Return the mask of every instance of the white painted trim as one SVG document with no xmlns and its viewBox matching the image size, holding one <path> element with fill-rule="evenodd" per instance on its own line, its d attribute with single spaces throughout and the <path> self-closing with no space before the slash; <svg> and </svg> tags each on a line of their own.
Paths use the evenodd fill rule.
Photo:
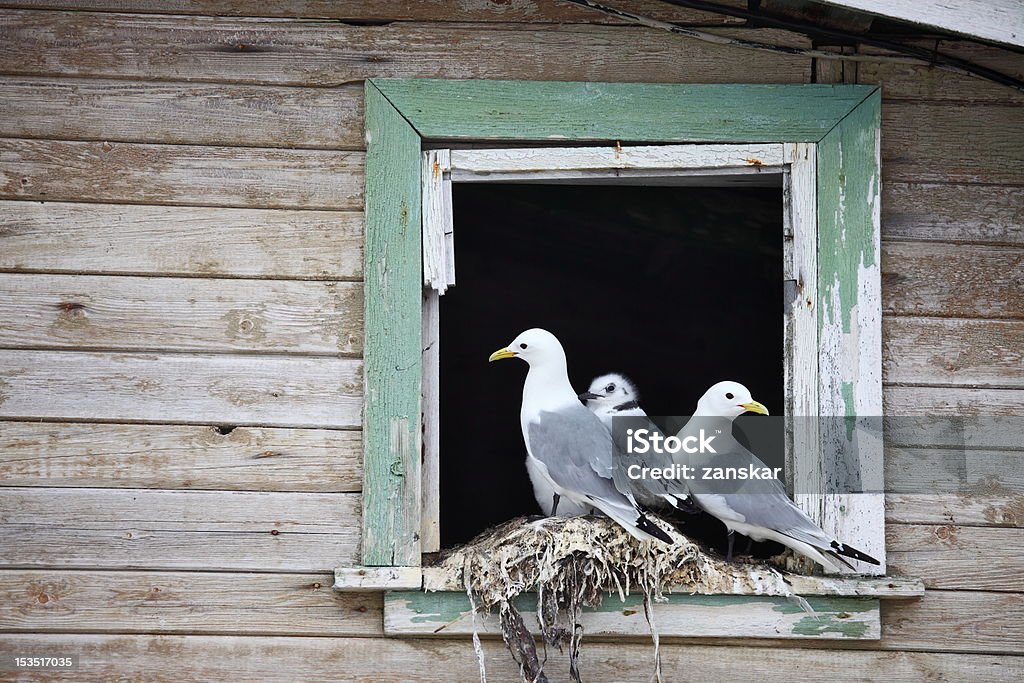
<svg viewBox="0 0 1024 683">
<path fill-rule="evenodd" d="M 802 596 L 871 597 L 890 599 L 915 599 L 924 595 L 925 589 L 922 579 L 901 577 L 821 576 L 788 574 L 766 565 L 735 562 L 727 565 L 720 565 L 724 570 L 713 591 L 699 584 L 674 584 L 665 588 L 665 593 L 676 593 L 714 595 Z M 445 567 L 422 567 L 423 590 L 430 592 L 448 591 L 461 593 L 466 589 L 460 578 L 455 578 Z"/>
<path fill-rule="evenodd" d="M 418 590 L 422 585 L 422 572 L 421 567 L 348 567 L 335 569 L 335 581 L 333 588 L 338 591 L 347 591 Z"/>
<path fill-rule="evenodd" d="M 785 321 L 786 356 L 785 371 L 785 394 L 787 398 L 787 414 L 795 418 L 789 422 L 790 438 L 787 447 L 788 486 L 796 504 L 820 526 L 824 520 L 826 500 L 822 495 L 807 492 L 824 490 L 823 459 L 820 455 L 817 421 L 799 418 L 819 415 L 819 362 L 817 311 L 818 248 L 817 197 L 817 145 L 809 143 L 786 144 L 786 158 L 790 164 L 784 188 L 784 204 L 786 208 L 787 235 L 784 266 L 789 309 Z"/>
<path fill-rule="evenodd" d="M 422 357 L 421 400 L 422 411 L 421 422 L 423 430 L 421 476 L 421 552 L 430 553 L 440 551 L 440 531 L 439 527 L 440 507 L 439 485 L 440 437 L 439 417 L 440 413 L 439 361 L 440 355 L 439 311 L 440 295 L 436 290 L 425 288 L 423 293 L 422 314 Z"/>
<path fill-rule="evenodd" d="M 819 332 L 819 401 L 821 415 L 838 416 L 847 414 L 847 398 L 842 394 L 844 385 L 852 379 L 853 415 L 879 419 L 883 414 L 882 383 L 882 323 L 880 247 L 880 179 L 876 177 L 870 180 L 874 191 L 869 199 L 871 206 L 873 264 L 861 263 L 856 276 L 857 293 L 850 333 L 843 333 L 843 321 L 824 316 Z M 878 566 L 852 561 L 860 573 L 884 576 L 886 569 L 885 546 L 885 510 L 884 493 L 835 494 L 823 508 L 824 514 L 821 525 L 825 531 L 869 554 L 880 562 Z M 847 483 L 850 458 L 842 449 L 855 445 L 861 491 L 884 491 L 884 450 L 881 432 L 872 434 L 872 429 L 857 429 L 851 445 L 846 429 L 833 419 L 822 423 L 820 436 L 823 453 L 832 455 L 833 461 L 825 463 L 824 491 L 844 488 Z M 876 129 L 874 139 L 875 168 L 880 168 L 880 131 Z M 839 283 L 831 283 L 833 302 L 838 296 Z M 850 334 L 857 335 L 852 341 L 844 338 Z M 859 352 L 850 354 L 851 343 Z M 835 301 L 833 310 L 840 308 Z"/>
<path fill-rule="evenodd" d="M 956 33 L 1020 47 L 1024 47 L 1024 2 L 1020 0 L 820 0 L 826 4 L 842 7 L 925 26 L 938 28 Z"/>
<path fill-rule="evenodd" d="M 783 144 L 733 145 L 691 145 L 548 148 L 481 149 L 451 150 L 452 179 L 456 182 L 493 182 L 497 180 L 585 179 L 629 175 L 636 177 L 668 177 L 680 175 L 735 173 L 781 173 L 784 160 Z"/>
<path fill-rule="evenodd" d="M 455 284 L 454 251 L 450 168 L 450 151 L 445 149 L 424 151 L 422 159 L 421 186 L 422 200 L 422 241 L 424 286 L 443 294 L 448 287 Z"/>
</svg>

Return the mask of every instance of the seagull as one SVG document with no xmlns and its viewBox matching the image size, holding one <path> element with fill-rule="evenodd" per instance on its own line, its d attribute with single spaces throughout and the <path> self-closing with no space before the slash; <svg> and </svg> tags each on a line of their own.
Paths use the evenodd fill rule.
<svg viewBox="0 0 1024 683">
<path fill-rule="evenodd" d="M 627 427 L 642 428 L 661 433 L 659 428 L 639 405 L 639 394 L 634 383 L 622 374 L 610 373 L 594 378 L 586 392 L 580 393 L 579 397 L 613 435 L 620 452 L 625 452 L 624 431 Z M 645 478 L 641 479 L 630 479 L 632 492 L 637 500 L 645 507 L 656 508 L 670 506 L 689 513 L 696 511 L 686 492 L 685 482 Z M 633 459 L 643 466 L 662 468 L 672 466 L 669 454 L 651 452 L 642 457 L 638 456 Z M 615 417 L 633 418 L 627 421 L 620 421 L 618 431 L 613 429 Z"/>
<path fill-rule="evenodd" d="M 518 357 L 527 362 L 529 370 L 525 379 L 520 419 L 528 455 L 527 466 L 536 491 L 550 488 L 555 494 L 578 506 L 591 506 L 601 511 L 639 540 L 655 539 L 671 544 L 672 540 L 668 534 L 648 519 L 629 493 L 624 493 L 616 485 L 615 446 L 610 435 L 597 417 L 581 404 L 568 379 L 566 355 L 561 344 L 553 334 L 540 328 L 533 328 L 520 334 L 506 347 L 491 354 L 489 361 Z M 544 486 L 538 487 L 537 479 L 544 480 Z M 546 501 L 537 499 L 543 509 Z"/>
<path fill-rule="evenodd" d="M 699 470 L 689 483 L 692 496 L 703 509 L 724 523 L 729 531 L 727 561 L 731 561 L 734 532 L 739 532 L 756 541 L 772 540 L 780 543 L 833 571 L 841 571 L 840 563 L 853 570 L 846 557 L 877 565 L 876 559 L 831 537 L 817 525 L 788 497 L 782 484 L 777 478 L 736 480 L 727 482 L 706 480 Z M 713 385 L 699 400 L 694 415 L 677 436 L 681 438 L 698 434 L 700 430 L 714 435 L 714 454 L 691 455 L 691 462 L 699 461 L 712 467 L 767 468 L 764 462 L 738 442 L 732 435 L 732 421 L 744 412 L 769 415 L 766 407 L 753 399 L 748 389 L 738 382 L 725 381 Z M 726 492 L 724 484 L 735 491 Z"/>
</svg>

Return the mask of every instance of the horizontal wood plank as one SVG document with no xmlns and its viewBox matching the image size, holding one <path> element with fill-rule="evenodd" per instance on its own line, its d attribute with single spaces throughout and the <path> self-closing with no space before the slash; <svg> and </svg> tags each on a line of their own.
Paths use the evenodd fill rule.
<svg viewBox="0 0 1024 683">
<path fill-rule="evenodd" d="M 946 384 L 1022 388 L 1024 384 L 1024 321 L 888 317 L 883 320 L 883 380 L 894 383 L 923 384 Z"/>
<path fill-rule="evenodd" d="M 8 271 L 223 276 L 302 279 L 359 279 L 362 274 L 363 212 L 267 210 L 48 202 L 0 201 L 0 269 Z"/>
<path fill-rule="evenodd" d="M 956 317 L 1024 318 L 1024 249 L 1020 248 L 909 242 L 884 242 L 882 248 L 882 274 L 883 312 L 904 315 Z"/>
<path fill-rule="evenodd" d="M 344 594 L 331 590 L 331 574 L 298 574 L 181 572 L 10 570 L 0 572 L 0 632 L 240 634 L 291 635 L 369 636 L 381 634 L 382 610 L 380 594 Z"/>
<path fill-rule="evenodd" d="M 654 618 L 660 637 L 705 637 L 844 640 L 878 640 L 880 636 L 879 601 L 874 599 L 812 597 L 807 600 L 815 614 L 810 613 L 782 597 L 674 594 L 653 605 Z M 498 636 L 501 632 L 501 618 L 495 613 L 475 613 L 465 592 L 393 591 L 384 596 L 384 630 L 387 635 L 442 637 L 480 633 Z M 651 633 L 642 596 L 630 595 L 624 600 L 608 595 L 599 607 L 582 611 L 578 621 L 589 636 L 644 636 Z M 530 632 L 539 632 L 536 594 L 525 594 L 515 601 Z"/>
<path fill-rule="evenodd" d="M 1019 47 L 1024 46 L 1024 18 L 1018 0 L 962 0 L 954 4 L 931 4 L 923 5 L 913 0 L 823 0 L 828 4 L 901 22 L 909 23 L 922 28 L 955 33 Z"/>
<path fill-rule="evenodd" d="M 1021 416 L 1021 407 L 1024 403 L 1024 389 L 1007 389 L 922 386 L 883 386 L 883 413 L 888 416 Z"/>
<path fill-rule="evenodd" d="M 124 79 L 334 86 L 375 77 L 489 78 L 591 81 L 727 82 L 796 83 L 810 81 L 810 58 L 775 53 L 758 55 L 758 69 L 750 69 L 748 51 L 681 38 L 667 32 L 641 27 L 560 26 L 482 27 L 478 25 L 394 24 L 386 26 L 356 26 L 305 19 L 259 19 L 8 10 L 0 19 L 0 59 L 14 75 L 114 77 Z M 732 29 L 750 40 L 808 45 L 807 39 L 785 31 Z M 580 58 L 579 45 L 587 45 L 586 58 Z"/>
<path fill-rule="evenodd" d="M 0 348 L 113 349 L 216 352 L 264 352 L 298 354 L 358 355 L 362 350 L 363 324 L 362 285 L 348 282 L 299 282 L 275 280 L 230 280 L 103 276 L 0 274 L 0 318 L 6 322 L 0 329 Z"/>
<path fill-rule="evenodd" d="M 5 550 L 0 559 L 0 567 L 48 567 L 242 570 L 323 571 L 355 562 L 360 530 L 359 495 L 353 494 L 276 493 L 123 489 L 70 489 L 0 488 L 0 530 L 5 540 Z"/>
<path fill-rule="evenodd" d="M 1004 103 L 1024 103 L 1024 92 L 981 78 L 955 73 L 927 65 L 915 65 L 864 61 L 856 64 L 857 83 L 884 85 L 884 96 L 888 99 L 901 99 L 919 101 L 946 101 Z M 917 40 L 902 40 L 912 45 L 955 57 L 1019 78 L 1024 77 L 1024 54 L 967 40 L 922 38 Z M 885 51 L 860 45 L 858 52 L 878 54 Z"/>
<path fill-rule="evenodd" d="M 361 426 L 362 398 L 362 363 L 354 359 L 180 354 L 136 354 L 47 351 L 1 351 L 0 356 L 0 418 L 65 420 L 84 419 L 103 421 L 243 425 L 265 426 L 354 428 Z"/>
<path fill-rule="evenodd" d="M 0 139 L 0 199 L 58 200 L 271 208 L 357 209 L 362 207 L 363 154 L 359 152 L 271 149 L 14 139 Z"/>
<path fill-rule="evenodd" d="M 968 526 L 1024 527 L 1024 494 L 1010 491 L 1005 492 L 993 491 L 952 495 L 948 494 L 890 493 L 886 494 L 886 523 L 955 525 Z"/>
<path fill-rule="evenodd" d="M 1018 450 L 992 450 L 957 447 L 947 448 L 923 448 L 887 446 L 885 456 L 885 483 L 887 491 L 909 494 L 985 495 L 997 491 L 1001 493 L 1024 492 L 1024 451 L 1019 450 L 1024 442 L 1024 419 L 1018 419 L 1015 426 L 1001 430 L 1003 439 L 1007 441 L 1006 448 Z"/>
<path fill-rule="evenodd" d="M 34 651 L 78 654 L 83 663 L 74 679 L 86 682 L 129 678 L 166 681 L 198 679 L 232 680 L 242 676 L 252 680 L 288 683 L 298 680 L 332 680 L 341 672 L 352 680 L 407 681 L 418 683 L 446 683 L 479 679 L 478 665 L 468 638 L 451 641 L 415 639 L 341 638 L 330 641 L 319 638 L 248 636 L 149 636 L 50 634 L 6 634 L 0 638 L 0 653 L 10 654 Z M 732 680 L 738 671 L 756 671 L 759 682 L 790 683 L 795 680 L 834 680 L 838 664 L 865 680 L 885 680 L 894 683 L 918 683 L 923 680 L 974 680 L 1014 683 L 1024 676 L 1024 658 L 992 655 L 817 649 L 774 646 L 766 648 L 736 645 L 662 643 L 663 672 L 684 672 L 692 680 Z M 653 671 L 653 646 L 648 642 L 598 642 L 585 639 L 580 654 L 580 668 L 586 681 L 645 680 Z M 489 679 L 501 681 L 518 680 L 518 669 L 500 640 L 484 639 L 483 646 Z M 552 680 L 568 680 L 568 655 L 551 649 L 545 668 Z"/>
<path fill-rule="evenodd" d="M 408 567 L 371 567 L 357 566 L 337 568 L 334 574 L 334 589 L 338 591 L 359 591 L 363 592 L 372 591 L 421 589 L 423 584 L 422 568 L 418 566 Z"/>
<path fill-rule="evenodd" d="M 1024 187 L 888 182 L 882 184 L 882 239 L 930 240 L 1015 245 L 1024 245 Z"/>
<path fill-rule="evenodd" d="M 888 524 L 886 531 L 887 567 L 895 574 L 919 577 L 923 579 L 927 588 L 969 591 L 991 591 L 1024 592 L 1024 528 L 991 528 L 950 525 L 916 525 Z"/>
<path fill-rule="evenodd" d="M 882 624 L 884 636 L 883 646 L 888 649 L 907 649 L 936 651 L 983 652 L 1024 654 L 1024 594 L 971 591 L 928 591 L 922 599 L 883 607 Z"/>
<path fill-rule="evenodd" d="M 414 2 L 397 2 L 386 0 L 209 0 L 199 4 L 185 0 L 62 0 L 17 0 L 1 3 L 11 7 L 189 15 L 336 19 L 367 22 L 403 21 L 572 23 L 621 24 L 624 20 L 567 3 L 538 2 L 534 0 L 461 0 L 456 4 L 443 0 L 418 0 Z M 719 14 L 688 9 L 653 0 L 630 0 L 630 10 L 657 19 L 679 23 L 734 23 L 740 20 Z M 745 7 L 743 0 L 719 0 L 720 5 Z"/>
<path fill-rule="evenodd" d="M 37 487 L 109 487 L 126 488 L 342 492 L 358 492 L 362 484 L 361 460 L 362 440 L 360 431 L 242 427 L 18 422 L 0 422 L 0 486 Z M 62 493 L 55 491 L 50 494 L 59 497 Z"/>
<path fill-rule="evenodd" d="M 1024 156 L 1024 119 L 1019 105 L 1011 106 L 994 105 L 980 106 L 944 103 L 919 103 L 891 102 L 882 107 L 881 150 L 883 181 L 978 183 L 1024 185 L 1024 170 L 1019 162 Z"/>
<path fill-rule="evenodd" d="M 358 84 L 334 88 L 303 88 L 179 82 L 155 83 L 107 80 L 6 77 L 0 83 L 0 107 L 6 114 L 0 121 L 0 137 L 166 143 L 174 144 L 306 148 L 356 149 L 364 147 L 362 131 L 362 93 Z"/>
</svg>

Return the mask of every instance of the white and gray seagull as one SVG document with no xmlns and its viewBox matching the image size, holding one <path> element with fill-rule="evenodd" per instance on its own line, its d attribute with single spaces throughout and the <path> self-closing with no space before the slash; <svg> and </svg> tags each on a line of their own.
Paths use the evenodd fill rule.
<svg viewBox="0 0 1024 683">
<path fill-rule="evenodd" d="M 723 481 L 707 481 L 698 469 L 695 478 L 688 482 L 691 494 L 700 507 L 724 523 L 728 530 L 728 560 L 732 558 L 733 532 L 739 532 L 756 541 L 774 540 L 833 571 L 841 570 L 839 563 L 853 569 L 846 557 L 877 565 L 879 561 L 841 542 L 827 534 L 788 497 L 782 483 L 777 478 L 733 480 L 723 487 Z M 748 389 L 737 382 L 725 381 L 713 385 L 699 400 L 693 416 L 677 436 L 681 438 L 698 434 L 699 430 L 715 435 L 714 454 L 690 455 L 690 461 L 714 467 L 767 468 L 764 462 L 738 442 L 732 435 L 732 421 L 746 411 L 767 415 L 768 411 L 761 403 L 754 401 Z"/>
<path fill-rule="evenodd" d="M 661 434 L 660 430 L 639 404 L 639 393 L 634 383 L 621 373 L 610 373 L 594 378 L 586 392 L 580 393 L 579 397 L 613 435 L 621 454 L 626 451 L 623 441 L 624 429 L 614 430 L 614 417 L 633 418 L 625 422 L 629 427 L 646 429 Z M 693 513 L 695 509 L 689 499 L 684 482 L 661 479 L 638 478 L 630 479 L 632 492 L 637 501 L 648 508 L 663 508 L 670 507 Z M 672 459 L 668 454 L 653 452 L 630 459 L 644 467 L 664 468 L 672 465 Z"/>
<path fill-rule="evenodd" d="M 549 489 L 560 498 L 579 506 L 597 508 L 641 541 L 655 539 L 672 544 L 671 537 L 647 518 L 628 492 L 624 493 L 616 486 L 615 446 L 610 434 L 597 417 L 581 404 L 568 379 L 567 362 L 563 347 L 556 337 L 545 329 L 533 328 L 520 334 L 506 347 L 491 354 L 489 361 L 518 357 L 527 362 L 529 369 L 525 380 L 520 418 L 527 453 L 527 466 L 542 509 L 547 501 L 541 499 L 542 491 Z M 538 487 L 538 478 L 544 485 Z"/>
</svg>

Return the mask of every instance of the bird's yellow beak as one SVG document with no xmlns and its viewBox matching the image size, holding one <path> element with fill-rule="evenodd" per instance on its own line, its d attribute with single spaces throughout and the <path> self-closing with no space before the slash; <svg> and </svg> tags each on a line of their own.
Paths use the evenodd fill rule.
<svg viewBox="0 0 1024 683">
<path fill-rule="evenodd" d="M 745 411 L 763 415 L 769 415 L 768 409 L 762 404 L 756 401 L 752 401 L 748 403 L 740 405 Z"/>
<path fill-rule="evenodd" d="M 517 355 L 516 352 L 510 350 L 506 347 L 505 347 L 498 350 L 491 354 L 489 358 L 489 362 L 492 362 L 498 360 L 515 357 Z"/>
</svg>

